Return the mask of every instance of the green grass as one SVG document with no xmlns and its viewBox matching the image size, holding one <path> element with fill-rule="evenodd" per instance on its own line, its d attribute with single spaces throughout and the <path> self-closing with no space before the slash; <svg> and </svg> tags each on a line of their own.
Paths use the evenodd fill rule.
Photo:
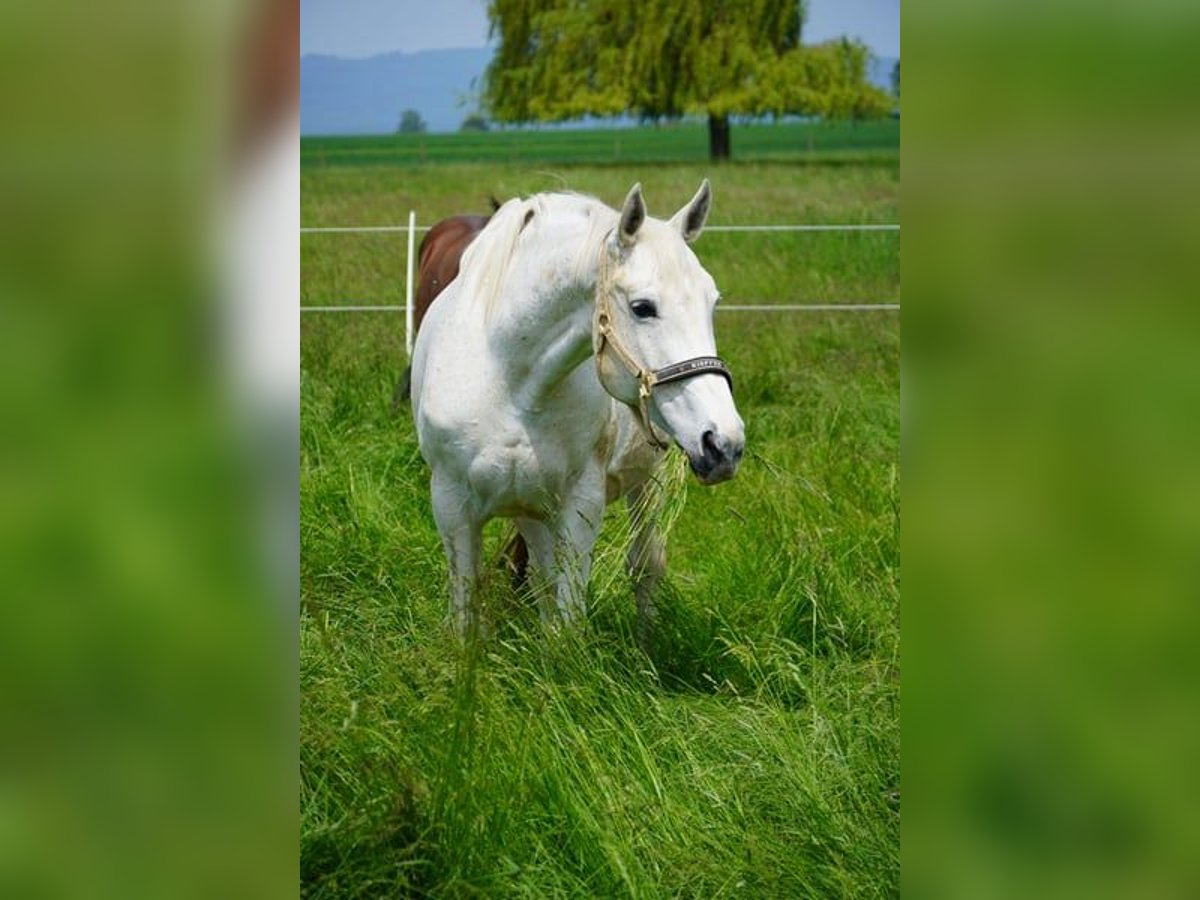
<svg viewBox="0 0 1200 900">
<path fill-rule="evenodd" d="M 402 317 L 391 314 L 310 314 L 302 318 L 302 413 L 301 876 L 307 897 L 466 896 L 798 897 L 892 896 L 898 893 L 899 775 L 899 323 L 896 314 L 723 314 L 717 320 L 719 347 L 733 369 L 750 452 L 736 481 L 709 490 L 682 479 L 659 630 L 649 656 L 636 649 L 632 590 L 615 569 L 622 516 L 614 507 L 604 530 L 586 629 L 552 637 L 496 574 L 487 593 L 499 632 L 474 653 L 464 652 L 446 629 L 445 565 L 429 509 L 427 476 L 407 414 L 391 419 L 387 404 L 403 361 Z M 424 221 L 481 207 L 481 198 L 565 185 L 617 203 L 633 180 L 643 180 L 652 212 L 666 215 L 689 198 L 705 167 L 575 166 L 546 171 L 498 164 L 307 169 L 302 174 L 304 224 L 397 222 L 411 205 Z M 896 235 L 707 235 L 696 249 L 731 299 L 896 299 L 899 267 Z M 898 221 L 898 171 L 893 163 L 829 166 L 736 164 L 713 171 L 717 222 Z M 305 235 L 301 245 L 304 302 L 402 298 L 403 241 L 391 236 Z M 496 557 L 506 530 L 499 522 L 487 531 L 487 552 Z"/>
<path fill-rule="evenodd" d="M 713 178 L 714 204 L 710 224 L 833 223 L 891 223 L 899 221 L 898 168 L 894 163 L 855 166 L 789 165 L 774 163 L 741 163 L 714 169 L 706 165 L 510 167 L 496 164 L 455 164 L 406 169 L 352 167 L 302 170 L 301 221 L 306 226 L 404 224 L 412 208 L 423 225 L 453 214 L 489 211 L 488 200 L 566 187 L 593 194 L 617 207 L 634 181 L 642 181 L 651 213 L 665 217 L 689 199 L 704 176 Z M 777 302 L 897 301 L 899 288 L 899 237 L 897 232 L 715 233 L 702 235 L 696 248 L 729 302 Z M 347 234 L 309 233 L 301 237 L 302 303 L 309 305 L 336 305 L 340 303 L 403 303 L 405 287 L 406 235 L 402 233 Z"/>
<path fill-rule="evenodd" d="M 350 166 L 407 166 L 454 162 L 491 162 L 511 165 L 548 164 L 606 164 L 704 162 L 708 157 L 708 132 L 706 123 L 684 122 L 642 128 L 530 129 L 444 134 L 407 134 L 341 137 L 304 137 L 301 142 L 302 164 L 310 168 Z M 732 150 L 739 161 L 783 160 L 850 164 L 867 160 L 898 160 L 900 127 L 898 119 L 857 122 L 807 122 L 735 124 L 732 130 Z"/>
</svg>

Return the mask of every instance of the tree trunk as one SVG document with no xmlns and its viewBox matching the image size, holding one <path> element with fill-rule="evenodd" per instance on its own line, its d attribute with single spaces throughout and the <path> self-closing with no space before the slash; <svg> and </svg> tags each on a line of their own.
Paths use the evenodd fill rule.
<svg viewBox="0 0 1200 900">
<path fill-rule="evenodd" d="M 709 132 L 710 161 L 715 162 L 729 160 L 731 156 L 730 126 L 728 116 L 720 116 L 710 115 L 708 120 Z"/>
</svg>

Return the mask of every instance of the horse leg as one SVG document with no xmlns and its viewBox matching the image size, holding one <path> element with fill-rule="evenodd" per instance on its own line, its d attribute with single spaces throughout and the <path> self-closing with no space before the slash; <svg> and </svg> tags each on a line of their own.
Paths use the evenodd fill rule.
<svg viewBox="0 0 1200 900">
<path fill-rule="evenodd" d="M 532 581 L 538 596 L 539 613 L 544 624 L 553 625 L 561 620 L 569 623 L 581 620 L 586 612 L 586 590 L 590 571 L 592 552 L 604 509 L 602 483 L 592 491 L 576 489 L 558 514 L 550 523 L 529 518 L 517 519 L 518 529 L 528 548 Z"/>
<path fill-rule="evenodd" d="M 604 472 L 598 468 L 593 477 L 586 476 L 580 479 L 564 507 L 557 521 L 556 538 L 563 551 L 556 579 L 556 596 L 559 612 L 567 623 L 582 621 L 586 613 L 586 592 L 590 574 L 593 550 L 603 517 L 605 505 Z"/>
<path fill-rule="evenodd" d="M 431 482 L 432 505 L 435 519 L 449 564 L 451 595 L 450 616 L 456 633 L 464 639 L 477 635 L 480 623 L 477 592 L 481 556 L 482 522 L 473 512 L 470 498 L 459 485 L 435 472 Z"/>
<path fill-rule="evenodd" d="M 503 568 L 507 570 L 510 576 L 512 586 L 515 591 L 520 591 L 525 588 L 528 580 L 528 570 L 530 562 L 530 555 L 527 542 L 523 534 L 519 530 L 505 546 L 503 553 Z"/>
<path fill-rule="evenodd" d="M 655 600 L 658 586 L 666 570 L 665 542 L 658 526 L 658 507 L 652 500 L 653 494 L 649 484 L 644 484 L 629 491 L 626 495 L 633 537 L 627 557 L 627 565 L 634 585 L 637 608 L 637 640 L 644 650 L 648 647 L 657 615 Z"/>
</svg>

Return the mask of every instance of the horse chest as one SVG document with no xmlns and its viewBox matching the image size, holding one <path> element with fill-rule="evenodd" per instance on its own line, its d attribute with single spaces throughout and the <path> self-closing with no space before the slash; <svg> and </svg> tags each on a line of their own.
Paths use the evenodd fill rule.
<svg viewBox="0 0 1200 900">
<path fill-rule="evenodd" d="M 569 444 L 558 440 L 556 435 L 523 429 L 512 429 L 480 448 L 469 465 L 468 478 L 471 487 L 491 515 L 543 518 L 554 514 L 563 497 L 570 495 L 579 479 L 587 472 L 599 470 L 599 461 L 593 455 L 573 453 Z"/>
</svg>

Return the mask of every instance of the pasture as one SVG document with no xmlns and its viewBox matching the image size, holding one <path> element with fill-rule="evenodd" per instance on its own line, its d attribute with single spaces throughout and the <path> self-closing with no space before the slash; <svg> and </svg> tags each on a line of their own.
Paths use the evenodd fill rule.
<svg viewBox="0 0 1200 900">
<path fill-rule="evenodd" d="M 899 887 L 899 315 L 877 312 L 717 313 L 717 346 L 734 371 L 736 398 L 747 427 L 747 456 L 734 482 L 704 489 L 676 467 L 665 476 L 670 511 L 669 570 L 657 636 L 648 656 L 636 647 L 632 590 L 618 568 L 624 509 L 611 508 L 598 552 L 586 629 L 551 637 L 497 569 L 486 597 L 499 631 L 474 652 L 463 652 L 446 626 L 445 562 L 430 512 L 427 475 L 407 412 L 390 416 L 391 391 L 405 363 L 402 313 L 312 313 L 302 316 L 301 370 L 301 880 L 305 897 L 460 896 L 802 897 L 897 895 Z M 796 159 L 666 164 L 493 162 L 393 165 L 313 164 L 306 149 L 302 181 L 302 225 L 399 224 L 414 207 L 422 225 L 454 213 L 487 211 L 487 199 L 563 187 L 591 193 L 615 207 L 633 182 L 641 180 L 652 215 L 667 215 L 689 199 L 703 175 L 712 177 L 715 199 L 710 224 L 899 222 L 899 171 L 896 157 L 807 165 Z M 898 301 L 898 233 L 704 234 L 694 247 L 729 303 Z M 402 234 L 308 234 L 301 236 L 302 304 L 404 303 L 405 240 Z M 494 522 L 487 534 L 488 557 L 498 560 L 507 527 Z"/>
<path fill-rule="evenodd" d="M 447 134 L 400 134 L 390 135 L 309 137 L 302 140 L 302 164 L 307 168 L 355 166 L 407 166 L 452 162 L 494 162 L 517 166 L 535 163 L 571 164 L 704 163 L 708 152 L 707 124 L 687 121 L 639 128 L 587 129 L 547 128 Z M 858 122 L 795 122 L 736 125 L 733 129 L 734 156 L 741 161 L 779 160 L 851 164 L 867 161 L 898 161 L 900 123 L 896 119 Z"/>
</svg>

